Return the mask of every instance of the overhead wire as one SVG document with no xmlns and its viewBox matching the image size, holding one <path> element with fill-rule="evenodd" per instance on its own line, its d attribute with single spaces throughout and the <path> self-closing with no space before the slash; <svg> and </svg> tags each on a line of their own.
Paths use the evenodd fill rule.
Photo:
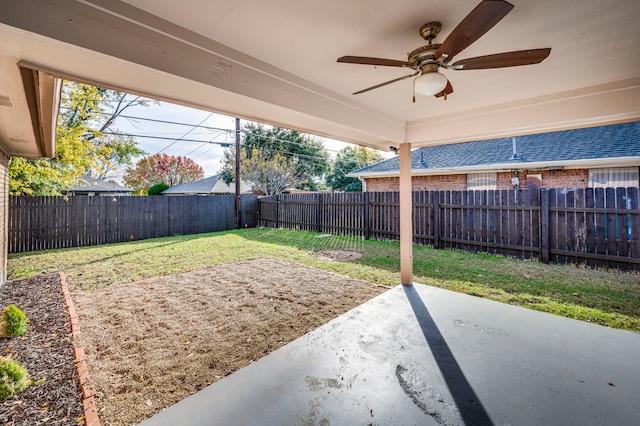
<svg viewBox="0 0 640 426">
<path fill-rule="evenodd" d="M 229 142 L 204 141 L 200 139 L 196 139 L 184 138 L 189 134 L 203 134 L 192 132 L 197 129 L 204 129 L 219 132 L 214 138 L 222 134 L 229 135 L 235 132 L 234 130 L 210 126 L 201 125 L 214 114 L 210 113 L 204 120 L 197 124 L 183 123 L 169 120 L 157 119 L 121 114 L 119 117 L 128 119 L 191 127 L 189 131 L 185 133 L 179 138 L 157 136 L 150 134 L 133 133 L 111 132 L 105 132 L 108 134 L 141 138 L 161 140 L 171 140 L 171 143 L 158 152 L 159 154 L 180 141 L 202 143 L 199 147 L 189 152 L 187 155 L 208 144 L 221 145 L 229 145 Z M 291 145 L 307 147 L 305 144 L 298 142 L 271 136 L 265 136 L 241 128 L 241 133 L 247 136 L 261 137 Z M 287 150 L 268 148 L 263 148 L 267 150 L 289 156 L 300 156 L 305 157 L 311 160 L 326 160 L 323 157 L 297 153 Z M 357 160 L 342 158 L 342 161 L 350 162 L 363 167 L 370 164 Z M 339 154 L 342 151 L 323 147 L 322 150 Z M 107 113 L 95 113 L 98 115 L 111 115 Z M 205 153 L 200 153 L 198 157 L 202 156 Z M 206 151 L 209 152 L 213 147 Z M 244 148 L 247 145 L 243 144 Z"/>
<path fill-rule="evenodd" d="M 156 153 L 157 154 L 161 153 L 182 139 L 193 131 L 197 129 L 198 127 L 212 116 L 213 116 L 213 113 L 211 113 L 201 121 L 198 125 L 194 126 L 181 137 L 177 139 Z"/>
</svg>

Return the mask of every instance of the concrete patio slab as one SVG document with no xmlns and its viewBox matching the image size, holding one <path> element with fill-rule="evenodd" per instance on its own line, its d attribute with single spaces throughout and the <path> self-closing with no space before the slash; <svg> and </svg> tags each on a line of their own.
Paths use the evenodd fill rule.
<svg viewBox="0 0 640 426">
<path fill-rule="evenodd" d="M 417 284 L 409 287 L 399 286 L 392 289 L 141 423 L 145 426 L 177 425 L 519 425 L 639 425 L 640 418 L 640 334 L 608 328 Z"/>
</svg>

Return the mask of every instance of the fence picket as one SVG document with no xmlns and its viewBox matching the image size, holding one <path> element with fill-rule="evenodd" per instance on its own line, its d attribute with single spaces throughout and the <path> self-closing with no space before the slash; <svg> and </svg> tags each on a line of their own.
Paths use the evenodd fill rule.
<svg viewBox="0 0 640 426">
<path fill-rule="evenodd" d="M 421 191 L 413 194 L 414 242 L 439 248 L 455 248 L 473 251 L 485 251 L 524 258 L 540 255 L 541 261 L 584 263 L 588 266 L 640 270 L 640 188 L 589 189 L 568 189 L 469 191 Z M 179 234 L 209 232 L 235 228 L 235 196 L 208 197 L 9 197 L 8 241 L 10 252 L 28 251 L 125 241 Z M 251 207 L 243 208 L 244 222 L 251 226 L 281 227 L 384 240 L 399 240 L 399 192 L 380 193 L 314 194 L 286 194 L 260 198 L 249 196 Z"/>
<path fill-rule="evenodd" d="M 229 221 L 228 216 L 235 216 L 235 195 L 204 197 L 114 197 L 104 196 L 39 197 L 9 196 L 8 240 L 10 253 L 92 245 L 168 236 L 176 234 L 210 232 L 235 228 L 235 221 Z M 254 206 L 249 215 L 255 216 L 257 207 L 257 196 L 242 196 L 243 204 Z"/>
</svg>

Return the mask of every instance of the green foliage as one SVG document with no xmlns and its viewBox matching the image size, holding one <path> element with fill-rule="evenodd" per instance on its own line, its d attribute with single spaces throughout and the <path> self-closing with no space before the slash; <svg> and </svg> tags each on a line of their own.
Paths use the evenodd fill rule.
<svg viewBox="0 0 640 426">
<path fill-rule="evenodd" d="M 363 147 L 351 147 L 349 146 L 342 149 L 337 155 L 330 172 L 325 179 L 327 184 L 333 191 L 356 192 L 362 192 L 362 184 L 359 179 L 345 176 L 349 173 L 369 165 L 382 161 L 383 157 L 376 151 Z"/>
<path fill-rule="evenodd" d="M 241 152 L 241 179 L 268 195 L 278 193 L 287 188 L 296 188 L 310 190 L 317 190 L 324 175 L 329 169 L 328 156 L 321 141 L 311 136 L 292 130 L 252 123 L 247 123 L 242 128 L 243 138 Z M 235 178 L 235 149 L 231 148 L 225 151 L 221 176 L 225 183 L 230 184 Z"/>
<path fill-rule="evenodd" d="M 204 172 L 203 168 L 188 157 L 178 156 L 170 156 L 164 153 L 160 153 L 144 157 L 138 161 L 134 167 L 128 167 L 123 176 L 123 180 L 128 187 L 135 189 L 137 195 L 147 194 L 150 188 L 155 185 L 163 183 L 173 186 L 179 183 L 188 182 L 192 182 L 204 178 Z"/>
<path fill-rule="evenodd" d="M 27 330 L 29 320 L 21 310 L 12 304 L 5 308 L 2 314 L 3 329 L 2 331 L 4 336 L 8 337 L 19 336 L 23 335 Z"/>
<path fill-rule="evenodd" d="M 12 194 L 17 194 L 37 196 L 59 194 L 62 187 L 72 184 L 71 175 L 58 163 L 53 161 L 42 159 L 27 159 L 19 157 L 12 157 L 9 167 L 9 192 Z"/>
<path fill-rule="evenodd" d="M 4 401 L 16 395 L 21 392 L 29 386 L 30 382 L 27 370 L 17 362 L 9 358 L 4 357 L 0 357 L 0 401 Z"/>
<path fill-rule="evenodd" d="M 222 170 L 219 174 L 219 178 L 227 185 L 229 185 L 234 182 L 234 174 L 233 170 L 229 167 L 226 167 L 222 169 Z M 227 153 L 224 154 L 227 155 Z"/>
<path fill-rule="evenodd" d="M 152 186 L 148 189 L 147 194 L 151 196 L 155 195 L 159 195 L 165 190 L 169 188 L 170 188 L 170 186 L 164 183 L 160 183 Z"/>
<path fill-rule="evenodd" d="M 84 84 L 65 82 L 62 93 L 61 110 L 56 128 L 56 151 L 53 159 L 43 159 L 31 160 L 20 158 L 14 158 L 9 165 L 9 191 L 13 194 L 36 195 L 60 195 L 62 191 L 75 184 L 79 178 L 90 171 L 92 176 L 102 179 L 109 177 L 122 167 L 131 164 L 133 158 L 145 154 L 137 145 L 135 139 L 118 135 L 114 125 L 115 119 L 128 107 L 148 104 L 148 100 L 118 92 Z"/>
</svg>

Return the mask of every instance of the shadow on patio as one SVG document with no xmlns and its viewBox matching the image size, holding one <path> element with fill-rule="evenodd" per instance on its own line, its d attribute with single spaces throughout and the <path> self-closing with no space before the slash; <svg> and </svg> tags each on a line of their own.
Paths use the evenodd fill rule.
<svg viewBox="0 0 640 426">
<path fill-rule="evenodd" d="M 459 425 L 516 424 L 520 425 L 615 424 L 637 424 L 640 418 L 639 370 L 635 367 L 640 348 L 640 334 L 612 329 L 417 284 L 412 287 L 399 286 L 388 291 L 145 421 L 141 425 L 299 425 L 369 425 L 418 425 L 434 424 Z"/>
</svg>

